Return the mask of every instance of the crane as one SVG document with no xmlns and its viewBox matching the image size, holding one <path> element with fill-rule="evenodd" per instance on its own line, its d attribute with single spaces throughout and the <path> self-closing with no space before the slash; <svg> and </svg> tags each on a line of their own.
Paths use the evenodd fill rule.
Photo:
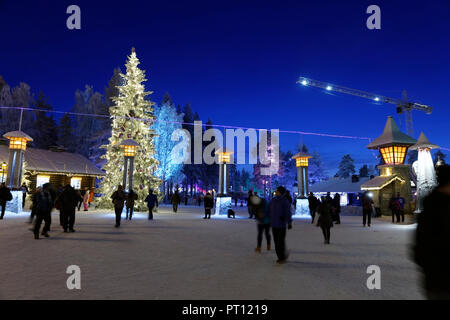
<svg viewBox="0 0 450 320">
<path fill-rule="evenodd" d="M 431 114 L 433 109 L 431 106 L 409 101 L 406 91 L 403 91 L 403 98 L 401 99 L 392 98 L 363 91 L 316 80 L 304 77 L 300 77 L 297 83 L 305 86 L 309 86 L 321 88 L 331 92 L 337 92 L 369 99 L 376 102 L 392 104 L 396 105 L 396 113 L 405 115 L 405 121 L 406 131 L 408 135 L 413 136 L 414 133 L 412 115 L 412 110 L 419 110 L 424 112 L 427 114 Z"/>
</svg>

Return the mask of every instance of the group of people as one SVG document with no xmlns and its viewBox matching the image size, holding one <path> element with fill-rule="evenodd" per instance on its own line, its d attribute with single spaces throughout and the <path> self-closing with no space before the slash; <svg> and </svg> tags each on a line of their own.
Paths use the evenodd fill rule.
<svg viewBox="0 0 450 320">
<path fill-rule="evenodd" d="M 404 208 L 405 206 L 406 200 L 402 197 L 401 197 L 400 193 L 397 193 L 397 196 L 393 195 L 390 200 L 389 203 L 389 208 L 392 212 L 392 223 L 395 223 L 395 221 L 398 223 L 406 221 L 405 220 Z M 396 220 L 394 218 L 395 216 Z"/>
</svg>

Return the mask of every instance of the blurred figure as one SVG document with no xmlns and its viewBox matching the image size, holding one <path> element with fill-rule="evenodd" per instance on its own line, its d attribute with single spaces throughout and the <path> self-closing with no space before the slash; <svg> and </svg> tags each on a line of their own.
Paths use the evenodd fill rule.
<svg viewBox="0 0 450 320">
<path fill-rule="evenodd" d="M 333 210 L 334 212 L 333 204 L 333 200 L 329 200 L 328 201 L 326 197 L 323 197 L 322 200 L 321 204 L 319 206 L 318 211 L 319 215 L 318 224 L 322 230 L 322 231 L 324 238 L 324 243 L 326 244 L 330 244 L 330 237 L 331 227 L 333 227 Z"/>
<path fill-rule="evenodd" d="M 145 201 L 149 210 L 149 213 L 148 220 L 153 220 L 153 211 L 155 206 L 158 207 L 158 200 L 156 195 L 154 194 L 152 189 L 149 189 L 149 193 L 145 199 Z M 172 200 L 173 202 L 173 197 L 175 194 L 172 196 Z"/>
<path fill-rule="evenodd" d="M 21 189 L 23 195 L 22 198 L 22 208 L 26 207 L 25 206 L 26 197 L 28 192 L 28 187 L 27 187 L 25 182 L 23 182 L 20 188 L 20 191 Z"/>
<path fill-rule="evenodd" d="M 177 213 L 178 205 L 179 205 L 181 201 L 180 196 L 178 192 L 178 190 L 176 190 L 174 194 L 172 196 L 171 201 L 173 209 L 173 212 Z"/>
<path fill-rule="evenodd" d="M 81 196 L 81 198 L 79 202 L 77 208 L 78 206 L 78 211 L 80 211 L 81 207 L 82 203 L 83 205 L 83 201 L 86 191 L 87 190 L 84 190 L 80 189 L 79 192 Z"/>
<path fill-rule="evenodd" d="M 95 195 L 94 190 L 94 188 L 91 188 L 89 191 L 88 207 L 90 207 Z"/>
<path fill-rule="evenodd" d="M 42 187 L 38 187 L 31 195 L 31 211 L 29 219 L 29 223 L 31 224 L 36 216 L 37 208 L 36 202 L 37 200 L 37 194 L 41 191 Z M 34 227 L 33 229 L 30 231 L 34 231 Z"/>
<path fill-rule="evenodd" d="M 393 194 L 389 202 L 389 209 L 391 209 L 392 215 L 392 223 L 395 223 L 395 220 L 398 224 L 400 221 L 400 209 L 401 207 L 400 202 L 399 202 L 397 197 Z M 396 220 L 394 218 L 395 216 Z"/>
<path fill-rule="evenodd" d="M 257 246 L 255 250 L 256 252 L 260 253 L 262 244 L 263 234 L 264 233 L 266 238 L 267 246 L 267 251 L 271 251 L 271 245 L 270 224 L 271 220 L 270 219 L 270 215 L 269 211 L 267 207 L 267 200 L 258 197 L 259 202 L 255 204 L 255 208 L 257 225 Z"/>
<path fill-rule="evenodd" d="M 34 229 L 34 235 L 35 239 L 39 239 L 40 229 L 43 220 L 45 224 L 42 230 L 41 236 L 42 235 L 46 237 L 49 237 L 48 231 L 50 230 L 51 220 L 51 212 L 53 208 L 53 203 L 54 205 L 53 198 L 51 192 L 51 187 L 50 183 L 45 183 L 39 191 L 36 196 L 36 221 Z"/>
<path fill-rule="evenodd" d="M 118 187 L 116 191 L 112 194 L 111 198 L 114 205 L 116 223 L 115 226 L 116 228 L 120 227 L 121 219 L 121 215 L 123 210 L 124 204 L 125 199 L 126 201 L 126 194 L 124 193 L 122 185 L 118 185 Z"/>
<path fill-rule="evenodd" d="M 210 219 L 211 217 L 211 211 L 214 205 L 214 200 L 210 192 L 207 192 L 206 196 L 204 197 L 204 201 L 205 215 L 203 219 Z"/>
<path fill-rule="evenodd" d="M 398 212 L 400 219 L 401 217 L 401 222 L 404 222 L 405 218 L 404 213 L 405 202 L 406 203 L 405 199 L 402 197 L 401 196 L 399 192 L 397 192 L 397 196 L 396 198 L 398 202 Z M 397 222 L 399 222 L 398 220 Z"/>
<path fill-rule="evenodd" d="M 318 205 L 318 201 L 317 199 L 312 192 L 310 192 L 308 197 L 308 201 L 310 214 L 312 218 L 311 224 L 312 223 L 314 223 L 314 221 Z"/>
<path fill-rule="evenodd" d="M 414 258 L 416 263 L 421 267 L 424 274 L 424 287 L 427 298 L 433 300 L 450 299 L 450 243 L 447 238 L 450 233 L 450 166 L 443 165 L 437 168 L 437 178 L 438 186 L 424 199 L 423 210 L 418 217 L 418 224 L 416 234 L 416 242 L 414 248 Z"/>
<path fill-rule="evenodd" d="M 286 245 L 285 241 L 286 235 L 286 227 L 291 230 L 292 226 L 292 219 L 291 204 L 284 195 L 286 191 L 285 187 L 280 186 L 275 190 L 275 195 L 270 202 L 268 206 L 269 214 L 271 218 L 272 233 L 274 238 L 275 246 L 276 253 L 278 258 L 277 263 L 282 264 L 286 262 L 289 255 L 286 249 Z"/>
<path fill-rule="evenodd" d="M 332 204 L 333 208 L 333 220 L 336 224 L 340 224 L 340 215 L 341 209 L 340 200 L 340 196 L 337 192 L 334 196 Z"/>
<path fill-rule="evenodd" d="M 138 198 L 138 196 L 131 188 L 127 196 L 126 203 L 126 221 L 127 219 L 131 220 L 133 215 L 135 202 Z"/>
<path fill-rule="evenodd" d="M 366 222 L 367 220 L 367 225 L 369 228 L 371 225 L 371 218 L 373 210 L 373 204 L 374 204 L 373 200 L 369 194 L 368 192 L 365 192 L 362 197 L 363 220 L 363 227 L 365 227 L 366 226 Z"/>
<path fill-rule="evenodd" d="M 256 192 L 248 191 L 249 196 L 247 199 L 247 203 L 249 215 L 249 219 L 256 218 L 256 213 L 254 205 L 254 203 L 259 201 L 260 198 L 258 197 Z"/>
<path fill-rule="evenodd" d="M 83 203 L 84 211 L 88 211 L 89 196 L 90 192 L 89 194 L 89 189 L 86 188 L 85 192 L 83 196 Z"/>
<path fill-rule="evenodd" d="M 57 198 L 56 202 L 60 210 L 62 217 L 62 225 L 64 232 L 75 232 L 74 228 L 75 218 L 75 212 L 80 196 L 71 185 L 67 184 L 61 194 Z"/>
<path fill-rule="evenodd" d="M 4 217 L 5 212 L 6 208 L 6 202 L 13 200 L 11 199 L 13 198 L 9 188 L 8 187 L 7 188 L 5 183 L 1 183 L 0 188 L 0 200 L 1 212 L 0 219 L 3 219 Z"/>
</svg>

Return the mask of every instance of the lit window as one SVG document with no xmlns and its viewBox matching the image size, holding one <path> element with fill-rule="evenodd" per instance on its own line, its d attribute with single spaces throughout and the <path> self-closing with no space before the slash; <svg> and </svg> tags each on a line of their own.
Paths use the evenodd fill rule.
<svg viewBox="0 0 450 320">
<path fill-rule="evenodd" d="M 380 148 L 380 152 L 382 156 L 385 163 L 388 164 L 403 164 L 406 156 L 406 152 L 407 148 L 406 146 L 390 146 L 388 147 Z"/>
<path fill-rule="evenodd" d="M 224 152 L 220 153 L 219 154 L 219 162 L 222 163 L 229 163 L 230 161 L 230 153 Z"/>
<path fill-rule="evenodd" d="M 296 158 L 296 166 L 299 167 L 308 167 L 308 158 L 306 157 L 298 157 L 300 158 Z"/>
<path fill-rule="evenodd" d="M 9 147 L 10 149 L 21 150 L 26 150 L 27 139 L 20 137 L 10 137 L 10 143 Z"/>
<path fill-rule="evenodd" d="M 50 176 L 46 175 L 38 175 L 36 179 L 36 187 L 42 187 L 45 183 L 49 183 L 50 179 Z"/>
<path fill-rule="evenodd" d="M 71 186 L 75 189 L 81 189 L 81 184 L 82 178 L 80 177 L 75 177 L 71 178 L 71 183 L 70 181 Z"/>
<path fill-rule="evenodd" d="M 124 156 L 127 157 L 134 157 L 136 153 L 137 146 L 127 145 L 122 145 L 122 146 L 124 150 Z"/>
</svg>

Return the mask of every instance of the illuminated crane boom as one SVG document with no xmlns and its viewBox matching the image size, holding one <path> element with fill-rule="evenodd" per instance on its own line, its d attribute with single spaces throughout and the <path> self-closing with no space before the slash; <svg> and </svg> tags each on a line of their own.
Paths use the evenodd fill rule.
<svg viewBox="0 0 450 320">
<path fill-rule="evenodd" d="M 397 113 L 404 113 L 406 121 L 406 130 L 409 135 L 413 135 L 413 126 L 412 119 L 411 110 L 418 110 L 423 111 L 427 114 L 431 114 L 433 109 L 431 106 L 426 105 L 415 102 L 410 102 L 406 95 L 406 91 L 403 92 L 403 100 L 401 99 L 392 98 L 363 91 L 320 81 L 311 79 L 304 77 L 300 77 L 297 83 L 306 86 L 311 86 L 321 88 L 331 92 L 337 92 L 350 95 L 356 96 L 378 102 L 393 104 L 397 106 Z"/>
</svg>

